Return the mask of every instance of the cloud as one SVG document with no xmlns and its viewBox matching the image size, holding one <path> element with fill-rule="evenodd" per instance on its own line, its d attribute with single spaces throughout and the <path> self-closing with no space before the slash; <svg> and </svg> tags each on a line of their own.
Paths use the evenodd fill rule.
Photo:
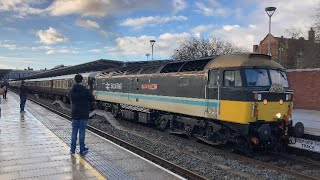
<svg viewBox="0 0 320 180">
<path fill-rule="evenodd" d="M 71 47 L 65 46 L 52 46 L 44 45 L 46 46 L 31 47 L 31 50 L 34 51 L 45 51 L 45 54 L 49 55 L 56 54 L 78 54 L 80 52 L 78 48 Z"/>
<path fill-rule="evenodd" d="M 36 58 L 33 56 L 34 57 L 28 57 L 27 55 L 22 57 L 8 56 L 0 56 L 0 68 L 3 67 L 5 68 L 6 67 L 10 69 L 17 69 L 15 68 L 23 69 L 26 67 L 31 66 L 35 68 L 42 69 L 50 64 L 54 64 L 55 66 L 58 62 L 62 63 L 66 62 L 66 59 L 59 59 L 53 58 L 55 59 L 47 58 L 42 58 L 44 57 Z"/>
<path fill-rule="evenodd" d="M 188 33 L 179 33 L 175 34 L 167 33 L 163 33 L 165 34 L 161 34 L 159 37 L 149 36 L 145 35 L 137 37 L 128 37 L 130 36 L 118 38 L 117 37 L 115 46 L 110 47 L 112 46 L 106 47 L 108 53 L 110 54 L 108 55 L 117 56 L 127 56 L 131 58 L 134 57 L 139 57 L 143 56 L 147 53 L 151 53 L 151 49 L 150 40 L 155 38 L 156 42 L 154 46 L 154 55 L 155 59 L 162 57 L 163 58 L 169 58 L 169 57 L 176 48 L 183 42 L 190 39 L 191 35 Z"/>
<path fill-rule="evenodd" d="M 12 11 L 17 13 L 13 15 L 16 17 L 18 17 L 22 18 L 28 14 L 41 14 L 45 12 L 47 10 L 33 7 L 41 4 L 45 2 L 44 1 L 34 0 L 27 0 L 29 1 L 23 0 L 1 0 L 0 5 L 0 12 L 3 11 Z"/>
<path fill-rule="evenodd" d="M 96 53 L 100 53 L 104 50 L 100 49 L 91 49 L 93 50 L 89 50 L 89 52 Z"/>
<path fill-rule="evenodd" d="M 49 0 L 0 0 L 0 11 L 9 11 L 13 12 L 10 17 L 23 18 L 27 15 L 34 14 L 40 15 L 44 14 L 48 14 L 52 16 L 64 16 L 68 15 L 77 14 L 82 16 L 95 17 L 104 17 L 111 14 L 121 14 L 122 12 L 126 12 L 134 10 L 155 7 L 159 7 L 160 4 L 164 4 L 165 1 L 161 0 L 136 0 L 132 1 L 128 0 L 53 0 L 51 4 L 44 9 L 43 4 L 48 3 Z"/>
<path fill-rule="evenodd" d="M 197 12 L 204 15 L 205 16 L 227 16 L 225 15 L 229 14 L 230 9 L 224 7 L 216 0 L 209 0 L 207 5 L 201 2 L 197 2 L 195 3 L 196 9 Z"/>
<path fill-rule="evenodd" d="M 72 48 L 61 46 L 63 47 L 50 47 L 46 49 L 46 53 L 47 55 L 58 54 L 78 54 L 79 52 L 79 51 Z"/>
<path fill-rule="evenodd" d="M 0 56 L 0 62 L 3 63 L 7 63 L 11 64 L 9 63 L 13 64 L 12 63 L 18 64 L 25 63 L 31 64 L 35 64 L 38 63 L 34 61 L 37 60 L 33 58 L 19 57 L 4 56 Z"/>
<path fill-rule="evenodd" d="M 200 37 L 202 32 L 205 32 L 212 31 L 215 26 L 213 25 L 200 25 L 198 26 L 197 26 L 193 28 L 192 28 L 191 32 L 192 31 L 196 37 Z"/>
<path fill-rule="evenodd" d="M 0 39 L 0 48 L 2 48 L 10 50 L 23 50 L 28 49 L 28 47 L 20 46 L 16 45 L 14 41 L 6 40 L 1 41 Z"/>
<path fill-rule="evenodd" d="M 142 0 L 135 0 L 134 2 L 126 0 L 55 0 L 47 9 L 50 15 L 57 16 L 61 16 L 75 14 L 79 14 L 83 16 L 98 17 L 104 17 L 108 15 L 108 14 L 112 14 L 124 12 L 131 10 L 144 8 L 158 5 L 160 1 L 154 0 L 148 0 L 150 1 Z"/>
<path fill-rule="evenodd" d="M 47 30 L 39 30 L 37 33 L 38 37 L 39 35 L 40 41 L 41 42 L 45 44 L 53 44 L 57 43 L 66 42 L 68 39 L 62 35 L 58 33 L 56 29 L 49 27 L 49 29 Z"/>
<path fill-rule="evenodd" d="M 51 54 L 54 54 L 56 52 L 52 49 L 49 50 L 45 53 L 49 55 Z"/>
<path fill-rule="evenodd" d="M 173 7 L 173 13 L 175 14 L 181 11 L 187 7 L 187 3 L 183 0 L 174 0 L 172 1 Z"/>
<path fill-rule="evenodd" d="M 223 28 L 223 30 L 227 31 L 231 31 L 231 30 L 240 28 L 240 26 L 238 25 L 225 25 L 221 28 Z"/>
<path fill-rule="evenodd" d="M 95 28 L 99 29 L 100 27 L 100 26 L 97 22 L 89 20 L 84 20 L 78 19 L 76 22 L 76 24 L 82 27 L 89 28 Z"/>
<path fill-rule="evenodd" d="M 187 20 L 187 17 L 183 16 L 175 16 L 167 17 L 153 16 L 149 16 L 147 17 L 135 18 L 131 18 L 127 19 L 119 25 L 123 26 L 127 26 L 135 29 L 139 29 L 146 26 L 153 26 L 161 24 L 164 24 L 171 21 L 183 21 Z"/>
</svg>

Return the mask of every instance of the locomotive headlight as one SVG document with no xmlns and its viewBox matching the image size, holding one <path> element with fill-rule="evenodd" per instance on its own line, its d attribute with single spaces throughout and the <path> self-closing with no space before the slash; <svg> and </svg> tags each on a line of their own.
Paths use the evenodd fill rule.
<svg viewBox="0 0 320 180">
<path fill-rule="evenodd" d="M 281 99 L 280 98 L 279 104 L 282 105 L 283 104 L 283 100 Z"/>
<path fill-rule="evenodd" d="M 281 113 L 278 113 L 274 116 L 279 119 L 281 118 Z"/>
<path fill-rule="evenodd" d="M 267 99 L 264 99 L 263 102 L 264 105 L 267 105 L 268 103 Z"/>
</svg>

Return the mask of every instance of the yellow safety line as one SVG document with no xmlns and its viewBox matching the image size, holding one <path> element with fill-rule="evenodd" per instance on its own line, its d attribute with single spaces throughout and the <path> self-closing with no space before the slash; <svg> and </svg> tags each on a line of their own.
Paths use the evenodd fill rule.
<svg viewBox="0 0 320 180">
<path fill-rule="evenodd" d="M 85 167 L 99 180 L 105 180 L 107 179 L 92 166 L 85 160 L 80 156 L 77 154 L 72 155 Z M 69 149 L 69 145 L 68 147 L 67 145 L 64 141 L 63 142 L 61 138 L 54 133 L 48 128 L 47 129 L 48 131 L 58 138 L 66 149 Z M 31 113 L 30 114 L 33 116 Z M 42 124 L 41 121 L 40 123 Z M 44 123 L 43 125 L 45 126 Z"/>
<path fill-rule="evenodd" d="M 72 155 L 86 168 L 99 180 L 105 180 L 107 179 L 92 166 L 87 162 L 82 157 L 77 154 Z M 47 127 L 42 123 L 39 121 L 37 121 L 47 128 L 48 131 L 52 134 L 57 137 L 60 142 L 61 140 L 61 142 L 66 149 L 69 149 L 69 145 L 68 147 L 67 145 L 64 141 L 63 142 L 61 138 L 54 133 Z M 35 117 L 33 115 L 33 114 L 29 112 L 29 114 L 33 116 L 35 119 L 38 119 Z M 16 98 L 15 100 L 17 101 Z"/>
</svg>

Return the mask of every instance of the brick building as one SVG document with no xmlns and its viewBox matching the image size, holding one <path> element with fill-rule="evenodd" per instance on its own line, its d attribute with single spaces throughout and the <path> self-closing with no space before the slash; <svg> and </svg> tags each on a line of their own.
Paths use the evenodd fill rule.
<svg viewBox="0 0 320 180">
<path fill-rule="evenodd" d="M 270 43 L 272 59 L 279 63 L 288 69 L 315 68 L 320 67 L 320 43 L 315 43 L 315 32 L 312 27 L 308 32 L 308 41 L 301 36 L 299 39 L 279 37 L 276 37 L 271 34 L 266 36 L 260 43 L 259 45 L 253 45 L 253 52 L 265 54 L 268 54 L 268 39 L 270 39 Z"/>
<path fill-rule="evenodd" d="M 316 68 L 312 69 L 301 69 L 287 70 L 289 82 L 291 87 L 293 90 L 294 94 L 293 96 L 294 108 L 301 109 L 317 110 L 320 111 L 320 93 L 319 89 L 320 85 L 320 68 Z"/>
</svg>

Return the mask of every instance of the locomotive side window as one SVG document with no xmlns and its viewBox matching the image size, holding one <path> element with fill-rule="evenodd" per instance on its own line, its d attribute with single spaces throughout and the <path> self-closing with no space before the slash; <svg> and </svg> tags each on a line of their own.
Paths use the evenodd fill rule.
<svg viewBox="0 0 320 180">
<path fill-rule="evenodd" d="M 240 72 L 239 70 L 235 71 L 224 71 L 224 86 L 235 86 L 237 87 L 242 86 L 242 82 Z"/>
<path fill-rule="evenodd" d="M 218 86 L 219 76 L 219 71 L 217 70 L 213 70 L 209 71 L 209 86 L 211 87 Z"/>
</svg>

